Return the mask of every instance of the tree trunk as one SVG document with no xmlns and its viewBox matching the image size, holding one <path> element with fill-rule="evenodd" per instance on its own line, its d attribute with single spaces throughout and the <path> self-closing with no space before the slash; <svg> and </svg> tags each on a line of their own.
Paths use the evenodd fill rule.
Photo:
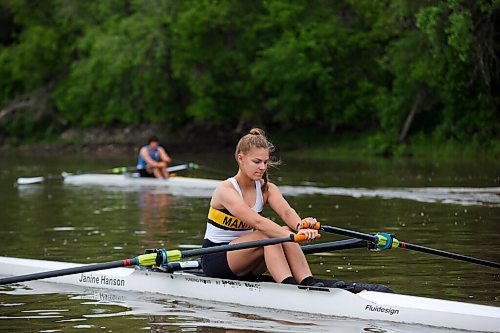
<svg viewBox="0 0 500 333">
<path fill-rule="evenodd" d="M 13 114 L 22 110 L 33 109 L 37 110 L 43 114 L 47 115 L 64 126 L 67 124 L 67 121 L 61 117 L 51 108 L 47 107 L 46 103 L 51 94 L 56 82 L 52 81 L 42 87 L 18 97 L 13 100 L 7 105 L 4 108 L 0 109 L 0 121 L 1 123 L 4 119 L 8 119 Z"/>
<path fill-rule="evenodd" d="M 421 106 L 424 99 L 424 93 L 420 90 L 419 90 L 414 101 L 411 109 L 405 120 L 403 127 L 400 132 L 397 139 L 397 143 L 399 144 L 404 142 L 407 138 L 410 128 L 415 117 L 421 110 Z"/>
</svg>

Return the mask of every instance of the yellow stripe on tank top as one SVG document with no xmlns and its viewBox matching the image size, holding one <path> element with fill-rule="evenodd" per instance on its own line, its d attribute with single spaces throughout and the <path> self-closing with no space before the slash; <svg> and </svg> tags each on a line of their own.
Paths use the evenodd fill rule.
<svg viewBox="0 0 500 333">
<path fill-rule="evenodd" d="M 244 222 L 231 215 L 225 213 L 219 210 L 210 207 L 208 215 L 208 219 L 226 229 L 237 230 L 249 230 L 253 228 Z"/>
</svg>

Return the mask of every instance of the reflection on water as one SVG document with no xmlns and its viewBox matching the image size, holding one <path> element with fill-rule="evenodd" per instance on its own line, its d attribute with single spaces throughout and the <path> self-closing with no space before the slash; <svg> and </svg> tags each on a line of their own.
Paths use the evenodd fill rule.
<svg viewBox="0 0 500 333">
<path fill-rule="evenodd" d="M 144 246 L 154 248 L 166 246 L 165 245 L 162 238 L 167 236 L 168 230 L 170 197 L 170 194 L 162 193 L 158 194 L 149 191 L 139 192 L 139 199 L 138 201 L 140 209 L 140 224 L 142 227 L 144 233 L 150 236 L 157 236 L 152 239 L 148 236 L 144 243 Z"/>
<path fill-rule="evenodd" d="M 16 328 L 16 324 L 29 319 L 30 331 L 53 331 L 75 329 L 90 329 L 90 331 L 123 332 L 149 331 L 154 332 L 175 332 L 184 331 L 205 333 L 210 332 L 320 332 L 376 332 L 417 333 L 422 332 L 422 327 L 403 324 L 330 317 L 315 314 L 314 309 L 301 313 L 278 311 L 272 309 L 232 306 L 228 304 L 190 299 L 179 299 L 156 295 L 146 295 L 138 293 L 92 289 L 39 282 L 28 282 L 29 289 L 25 287 L 11 288 L 1 287 L 2 302 L 0 304 L 0 330 L 17 331 L 25 331 L 23 325 Z M 425 327 L 425 332 L 434 333 L 451 333 L 451 330 Z M 23 302 L 28 296 L 31 301 Z"/>
<path fill-rule="evenodd" d="M 466 206 L 483 205 L 500 207 L 500 187 L 404 187 L 382 188 L 361 188 L 318 186 L 311 182 L 307 182 L 307 185 L 282 185 L 278 182 L 281 192 L 286 196 L 322 195 L 331 196 L 345 196 L 357 198 L 403 199 L 420 202 L 453 204 Z M 97 179 L 80 180 L 78 183 L 74 182 L 66 186 L 72 186 L 92 188 L 102 188 L 109 191 L 134 192 L 153 194 L 168 194 L 177 196 L 210 198 L 217 183 L 208 185 L 203 183 L 199 184 L 195 183 L 189 186 L 177 186 L 161 180 L 148 179 L 148 184 L 141 184 L 142 178 L 128 180 L 128 183 L 121 183 L 114 180 L 109 183 L 101 182 Z M 26 195 L 33 191 L 34 185 L 21 185 L 17 188 Z M 157 185 L 151 185 L 151 181 L 158 181 Z M 108 177 L 120 177 L 115 174 Z M 88 178 L 93 175 L 84 175 Z M 132 184 L 134 181 L 139 183 Z"/>
<path fill-rule="evenodd" d="M 303 195 L 315 195 L 348 196 L 358 198 L 369 197 L 367 198 L 376 197 L 384 199 L 398 199 L 413 200 L 419 202 L 454 204 L 468 206 L 481 205 L 496 206 L 500 206 L 500 187 L 467 188 L 455 187 L 434 187 L 412 188 L 381 188 L 377 189 L 357 188 L 315 187 L 317 186 L 279 186 L 284 195 L 294 196 Z"/>
</svg>

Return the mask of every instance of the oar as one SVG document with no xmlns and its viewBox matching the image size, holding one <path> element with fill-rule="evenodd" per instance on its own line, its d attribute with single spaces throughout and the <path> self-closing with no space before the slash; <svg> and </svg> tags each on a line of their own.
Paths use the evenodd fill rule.
<svg viewBox="0 0 500 333">
<path fill-rule="evenodd" d="M 300 246 L 305 255 L 312 254 L 323 252 L 328 252 L 348 249 L 361 248 L 368 248 L 368 242 L 364 240 L 358 239 L 348 239 L 344 240 L 334 241 L 315 244 Z M 201 268 L 201 261 L 198 259 L 194 260 L 190 260 L 174 262 L 170 262 L 167 264 L 162 266 L 166 272 L 183 271 L 197 269 Z"/>
<path fill-rule="evenodd" d="M 218 169 L 209 167 L 192 162 L 187 162 L 183 161 L 175 160 L 176 163 L 188 164 L 190 166 L 189 169 L 192 169 L 197 170 L 195 169 L 204 170 L 213 173 L 221 175 L 228 176 L 227 172 L 222 171 Z"/>
<path fill-rule="evenodd" d="M 17 184 L 22 185 L 28 185 L 33 184 L 40 183 L 53 180 L 62 180 L 65 176 L 78 175 L 92 174 L 99 173 L 107 173 L 118 174 L 135 171 L 138 169 L 135 167 L 115 167 L 109 169 L 90 171 L 86 172 L 68 173 L 63 173 L 60 175 L 53 175 L 37 177 L 17 178 Z M 166 168 L 170 172 L 174 172 L 188 169 L 192 168 L 196 168 L 194 163 L 187 163 L 185 164 L 177 165 Z"/>
<path fill-rule="evenodd" d="M 74 173 L 63 173 L 59 175 L 54 175 L 35 177 L 18 178 L 16 182 L 20 185 L 26 185 L 40 183 L 53 180 L 60 180 L 64 179 L 64 176 L 69 175 L 79 175 L 97 173 L 109 173 L 118 174 L 137 170 L 136 167 L 128 167 L 116 167 L 108 169 Z"/>
<path fill-rule="evenodd" d="M 368 248 L 368 242 L 364 240 L 358 239 L 347 239 L 343 240 L 328 242 L 323 242 L 323 243 L 301 246 L 302 250 L 306 255 L 311 254 L 322 252 L 328 252 L 342 250 L 358 248 Z"/>
<path fill-rule="evenodd" d="M 0 285 L 22 282 L 55 277 L 82 273 L 106 269 L 131 266 L 137 265 L 142 266 L 151 266 L 155 265 L 159 266 L 166 265 L 172 261 L 178 261 L 185 257 L 198 256 L 214 253 L 239 250 L 278 244 L 286 242 L 300 242 L 305 240 L 305 235 L 301 234 L 290 234 L 290 237 L 275 238 L 232 244 L 197 249 L 185 250 L 169 250 L 161 249 L 154 252 L 141 255 L 133 258 L 108 262 L 81 266 L 52 271 L 42 272 L 18 276 L 9 277 L 0 279 Z"/>
<path fill-rule="evenodd" d="M 192 163 L 185 163 L 187 164 L 182 164 L 169 167 L 166 169 L 170 172 L 174 172 L 183 170 L 196 168 L 196 165 Z"/>
<path fill-rule="evenodd" d="M 402 248 L 449 258 L 496 268 L 500 268 L 500 263 L 498 263 L 482 259 L 445 251 L 414 244 L 400 241 L 395 238 L 391 235 L 386 233 L 381 233 L 373 235 L 336 227 L 321 225 L 317 222 L 314 228 L 327 232 L 365 240 L 371 242 L 379 249 Z"/>
</svg>

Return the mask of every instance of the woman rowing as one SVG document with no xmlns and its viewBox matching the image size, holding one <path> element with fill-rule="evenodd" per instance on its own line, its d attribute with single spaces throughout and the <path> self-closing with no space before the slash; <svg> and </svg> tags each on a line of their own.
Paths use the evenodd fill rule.
<svg viewBox="0 0 500 333">
<path fill-rule="evenodd" d="M 274 149 L 273 145 L 268 141 L 263 130 L 253 128 L 249 133 L 242 137 L 236 147 L 235 156 L 239 169 L 236 175 L 222 182 L 216 189 L 211 199 L 203 247 L 208 247 L 231 243 L 231 244 L 277 237 L 288 237 L 292 231 L 304 235 L 308 241 L 321 237 L 315 229 L 302 229 L 303 223 L 300 217 L 284 198 L 277 186 L 268 181 L 267 167 L 273 163 L 270 159 L 270 154 Z M 211 254 L 202 257 L 202 266 L 206 275 L 212 277 L 246 280 L 254 280 L 267 270 L 276 282 L 289 284 L 320 285 L 313 277 L 305 256 L 297 243 L 287 242 L 281 244 L 235 251 Z M 266 202 L 287 225 L 281 226 L 271 220 L 260 215 Z M 314 225 L 315 219 L 307 218 L 308 225 Z"/>
<path fill-rule="evenodd" d="M 160 146 L 159 139 L 155 136 L 148 139 L 148 144 L 144 146 L 140 149 L 138 158 L 137 167 L 139 173 L 141 177 L 153 177 L 166 179 L 169 175 L 167 168 L 169 163 L 172 161 L 170 157 L 162 146 Z"/>
</svg>

